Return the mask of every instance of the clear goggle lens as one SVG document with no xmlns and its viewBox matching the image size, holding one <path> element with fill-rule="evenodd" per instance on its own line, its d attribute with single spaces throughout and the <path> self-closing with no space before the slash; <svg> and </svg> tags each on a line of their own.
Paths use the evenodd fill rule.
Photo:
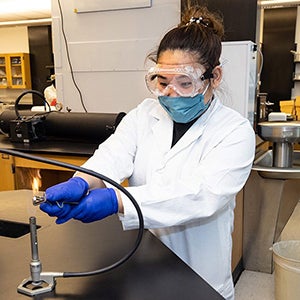
<svg viewBox="0 0 300 300">
<path fill-rule="evenodd" d="M 147 86 L 150 92 L 157 96 L 161 96 L 166 95 L 172 90 L 181 96 L 186 97 L 192 97 L 198 94 L 199 89 L 203 88 L 204 86 L 203 70 L 199 68 L 195 68 L 191 66 L 186 66 L 183 68 L 175 68 L 165 69 L 156 67 L 150 68 L 145 78 Z"/>
</svg>

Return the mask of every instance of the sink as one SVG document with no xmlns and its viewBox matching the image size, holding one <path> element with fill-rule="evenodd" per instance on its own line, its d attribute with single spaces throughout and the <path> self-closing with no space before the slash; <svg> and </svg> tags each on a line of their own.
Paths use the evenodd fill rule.
<svg viewBox="0 0 300 300">
<path fill-rule="evenodd" d="M 300 151 L 294 150 L 294 144 L 300 140 L 300 122 L 263 122 L 258 124 L 258 135 L 264 140 L 272 143 L 272 149 L 267 151 L 255 158 L 250 175 L 244 187 L 244 212 L 243 245 L 243 260 L 244 268 L 248 270 L 273 273 L 273 266 L 272 253 L 269 249 L 278 240 L 283 229 L 300 199 Z"/>
<path fill-rule="evenodd" d="M 292 121 L 290 122 L 263 122 L 259 123 L 258 132 L 259 136 L 264 140 L 277 143 L 283 142 L 286 143 L 294 143 L 300 140 L 300 122 L 298 121 Z"/>
<path fill-rule="evenodd" d="M 269 273 L 273 273 L 273 266 L 272 253 L 269 249 L 280 237 L 282 231 L 289 219 L 300 199 L 300 151 L 293 150 L 293 163 L 291 167 L 274 167 L 273 157 L 274 153 L 273 149 L 265 152 L 254 160 L 251 172 L 244 188 L 244 207 L 243 240 L 243 259 L 244 269 L 249 270 Z"/>
<path fill-rule="evenodd" d="M 293 148 L 293 144 L 300 141 L 300 121 L 292 121 L 290 122 L 263 122 L 258 124 L 258 134 L 263 140 L 268 141 L 273 143 L 273 161 L 272 166 L 281 168 L 292 168 L 293 166 L 294 155 Z"/>
<path fill-rule="evenodd" d="M 269 250 L 272 245 L 279 240 L 282 231 L 288 221 L 300 199 L 300 178 L 300 167 L 291 169 L 269 167 L 272 161 L 271 151 L 259 158 L 260 165 L 253 168 L 244 188 L 244 211 L 243 234 L 243 264 L 245 269 L 249 270 L 269 273 L 273 273 L 272 251 Z M 299 153 L 296 154 L 297 158 L 299 158 Z"/>
<path fill-rule="evenodd" d="M 273 164 L 273 151 L 269 150 L 254 161 L 252 168 L 252 170 L 257 171 L 258 171 L 259 175 L 265 178 L 276 179 L 300 179 L 300 151 L 293 151 L 293 164 L 291 168 L 274 167 Z"/>
</svg>

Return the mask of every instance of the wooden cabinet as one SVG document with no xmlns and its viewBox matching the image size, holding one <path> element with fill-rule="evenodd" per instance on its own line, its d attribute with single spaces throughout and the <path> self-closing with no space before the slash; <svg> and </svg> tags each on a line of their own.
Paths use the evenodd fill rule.
<svg viewBox="0 0 300 300">
<path fill-rule="evenodd" d="M 34 174 L 31 170 L 39 170 L 43 172 L 42 180 L 44 184 L 43 188 L 49 186 L 65 180 L 73 175 L 74 171 L 57 166 L 52 165 L 26 159 L 18 157 L 14 157 L 10 155 L 0 154 L 0 191 L 3 191 L 19 189 L 23 189 L 25 188 L 30 189 L 32 180 L 31 175 Z M 87 159 L 87 157 L 83 156 L 48 155 L 38 154 L 37 156 L 43 157 L 71 164 L 78 166 L 82 165 Z"/>
<path fill-rule="evenodd" d="M 8 75 L 7 66 L 7 62 L 6 55 L 2 54 L 0 56 L 0 88 L 6 88 L 7 86 Z"/>
<path fill-rule="evenodd" d="M 13 54 L 0 54 L 0 88 L 23 89 L 31 89 L 31 83 L 30 64 L 29 53 L 15 53 Z"/>
<path fill-rule="evenodd" d="M 236 206 L 234 212 L 234 230 L 232 234 L 232 248 L 233 246 L 232 253 L 232 269 L 234 281 L 238 278 L 242 270 L 242 265 L 243 246 L 242 242 L 243 238 L 243 200 L 244 194 L 242 189 L 237 195 L 236 198 Z"/>
<path fill-rule="evenodd" d="M 0 153 L 0 191 L 13 190 L 15 189 L 14 172 L 13 168 L 14 166 L 13 161 L 13 157 L 9 155 Z"/>
</svg>

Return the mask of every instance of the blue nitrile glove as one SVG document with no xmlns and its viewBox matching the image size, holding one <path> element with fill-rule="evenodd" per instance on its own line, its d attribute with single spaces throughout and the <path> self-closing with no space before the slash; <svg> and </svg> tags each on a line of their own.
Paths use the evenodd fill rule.
<svg viewBox="0 0 300 300">
<path fill-rule="evenodd" d="M 55 202 L 45 202 L 40 204 L 40 209 L 47 214 L 52 217 L 57 217 L 56 223 L 59 224 L 64 223 L 59 221 L 61 220 L 59 219 L 64 219 L 71 211 L 74 206 L 74 205 L 69 204 L 57 205 L 57 203 Z"/>
<path fill-rule="evenodd" d="M 82 199 L 79 204 L 75 206 L 70 213 L 74 219 L 79 220 L 85 223 L 93 222 L 104 218 L 110 215 L 114 214 L 118 212 L 118 202 L 116 193 L 114 189 L 110 188 L 101 188 L 90 191 L 90 193 L 84 197 Z"/>
<path fill-rule="evenodd" d="M 66 204 L 61 208 L 55 204 L 51 206 L 51 204 L 45 203 L 41 204 L 40 208 L 47 213 L 52 216 L 56 216 L 58 217 L 56 221 L 57 224 L 62 224 L 73 218 L 81 221 L 85 223 L 93 222 L 104 218 L 110 215 L 114 214 L 118 212 L 118 202 L 117 198 L 116 193 L 113 188 L 101 188 L 90 191 L 89 194 L 82 198 L 77 205 L 72 205 Z"/>
<path fill-rule="evenodd" d="M 82 178 L 80 177 L 72 177 L 67 181 L 53 186 L 47 189 L 46 189 L 45 193 L 47 201 L 52 202 L 78 202 L 81 198 L 87 194 L 89 187 L 88 183 Z"/>
</svg>

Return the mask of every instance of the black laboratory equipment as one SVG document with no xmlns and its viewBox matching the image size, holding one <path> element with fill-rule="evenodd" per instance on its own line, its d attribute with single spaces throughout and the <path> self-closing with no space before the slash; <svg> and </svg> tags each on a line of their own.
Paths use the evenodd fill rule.
<svg viewBox="0 0 300 300">
<path fill-rule="evenodd" d="M 126 114 L 124 112 L 116 113 L 88 113 L 72 112 L 50 111 L 50 108 L 43 112 L 34 112 L 30 110 L 22 110 L 22 115 L 18 108 L 19 102 L 24 95 L 28 93 L 34 93 L 42 97 L 44 96 L 38 91 L 28 91 L 21 94 L 16 101 L 15 110 L 5 110 L 0 115 L 0 129 L 5 135 L 9 136 L 10 141 L 14 143 L 18 142 L 27 143 L 37 142 L 43 140 L 58 140 L 69 141 L 101 143 L 109 137 L 115 130 L 122 119 Z"/>
</svg>

